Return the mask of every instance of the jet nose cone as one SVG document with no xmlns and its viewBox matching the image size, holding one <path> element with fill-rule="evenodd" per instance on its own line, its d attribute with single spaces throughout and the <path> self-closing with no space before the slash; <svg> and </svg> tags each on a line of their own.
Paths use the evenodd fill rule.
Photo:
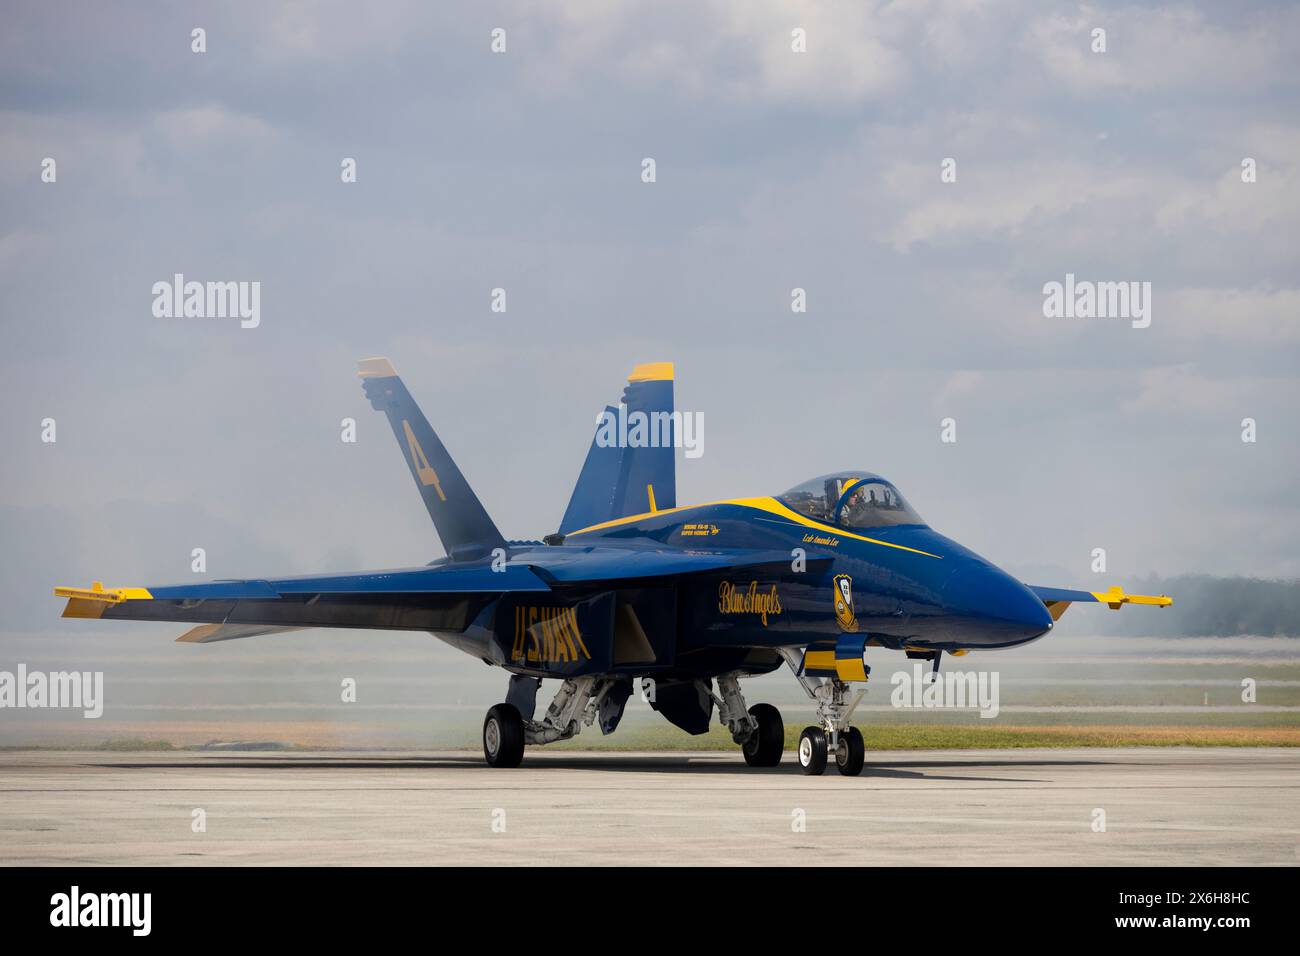
<svg viewBox="0 0 1300 956">
<path fill-rule="evenodd" d="M 982 564 L 961 568 L 954 572 L 945 586 L 943 596 L 951 614 L 960 624 L 964 638 L 974 644 L 1001 645 L 1023 642 L 1042 635 L 1052 628 L 1053 621 L 1043 602 L 1020 582 L 995 567 Z"/>
</svg>

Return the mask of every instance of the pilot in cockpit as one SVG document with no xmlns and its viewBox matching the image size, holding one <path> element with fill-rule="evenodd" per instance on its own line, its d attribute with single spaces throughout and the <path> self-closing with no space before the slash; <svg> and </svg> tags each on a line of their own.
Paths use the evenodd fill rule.
<svg viewBox="0 0 1300 956">
<path fill-rule="evenodd" d="M 859 487 L 851 493 L 844 507 L 842 519 L 846 524 L 855 525 L 864 516 L 869 507 L 874 507 L 875 503 L 874 496 L 874 491 L 870 491 L 871 499 L 869 505 L 867 497 L 867 489 Z"/>
</svg>

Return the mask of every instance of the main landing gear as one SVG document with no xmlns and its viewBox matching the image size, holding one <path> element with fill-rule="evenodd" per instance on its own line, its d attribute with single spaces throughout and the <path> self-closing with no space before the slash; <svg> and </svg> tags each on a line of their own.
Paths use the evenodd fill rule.
<svg viewBox="0 0 1300 956">
<path fill-rule="evenodd" d="M 748 765 L 754 767 L 775 767 L 780 763 L 784 748 L 784 724 L 779 710 L 770 704 L 760 703 L 747 708 L 739 686 L 738 676 L 732 673 L 719 676 L 717 682 L 720 696 L 715 695 L 721 721 L 730 731 L 735 741 L 741 745 L 744 758 Z"/>
<path fill-rule="evenodd" d="M 631 689 L 630 682 L 609 678 L 583 677 L 564 680 L 541 720 L 535 720 L 536 698 L 541 682 L 538 678 L 515 675 L 511 679 L 506 701 L 489 709 L 483 724 L 482 739 L 484 756 L 489 766 L 505 768 L 517 767 L 522 761 L 525 745 L 539 745 L 572 738 L 585 726 L 590 726 L 600 719 L 602 732 L 609 733 L 616 727 Z"/>
</svg>

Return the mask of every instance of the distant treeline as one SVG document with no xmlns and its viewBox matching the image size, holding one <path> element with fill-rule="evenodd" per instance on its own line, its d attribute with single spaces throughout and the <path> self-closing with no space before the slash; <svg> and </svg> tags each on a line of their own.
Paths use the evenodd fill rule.
<svg viewBox="0 0 1300 956">
<path fill-rule="evenodd" d="M 1197 574 L 1164 578 L 1153 576 L 1125 582 L 1126 591 L 1143 594 L 1168 594 L 1174 598 L 1174 605 L 1166 608 L 1126 606 L 1115 612 L 1105 610 L 1083 630 L 1101 634 L 1175 636 L 1224 636 L 1244 634 L 1270 636 L 1300 636 L 1300 580 L 1271 580 L 1243 577 L 1219 577 Z M 1070 615 L 1081 616 L 1081 610 L 1092 606 L 1079 605 L 1069 611 Z M 1077 631 L 1082 623 L 1076 618 L 1070 625 Z"/>
</svg>

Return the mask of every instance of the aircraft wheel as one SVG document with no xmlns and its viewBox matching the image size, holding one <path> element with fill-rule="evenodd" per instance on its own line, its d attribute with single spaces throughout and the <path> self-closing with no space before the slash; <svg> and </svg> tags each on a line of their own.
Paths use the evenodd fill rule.
<svg viewBox="0 0 1300 956">
<path fill-rule="evenodd" d="M 809 726 L 802 731 L 800 738 L 798 752 L 799 763 L 804 773 L 808 775 L 821 775 L 826 767 L 828 756 L 828 746 L 825 732 L 817 727 Z"/>
<path fill-rule="evenodd" d="M 757 720 L 758 726 L 741 748 L 746 762 L 751 767 L 774 767 L 780 763 L 784 747 L 784 727 L 783 720 L 778 709 L 770 704 L 760 703 L 749 707 L 749 714 Z"/>
<path fill-rule="evenodd" d="M 835 755 L 836 766 L 840 774 L 846 776 L 857 776 L 863 769 L 865 758 L 865 745 L 861 732 L 856 728 L 851 727 L 839 734 L 840 745 Z"/>
<path fill-rule="evenodd" d="M 483 748 L 485 759 L 490 766 L 504 768 L 517 767 L 521 763 L 524 751 L 524 731 L 523 722 L 518 710 L 513 705 L 502 703 L 489 708 L 483 727 Z"/>
</svg>

